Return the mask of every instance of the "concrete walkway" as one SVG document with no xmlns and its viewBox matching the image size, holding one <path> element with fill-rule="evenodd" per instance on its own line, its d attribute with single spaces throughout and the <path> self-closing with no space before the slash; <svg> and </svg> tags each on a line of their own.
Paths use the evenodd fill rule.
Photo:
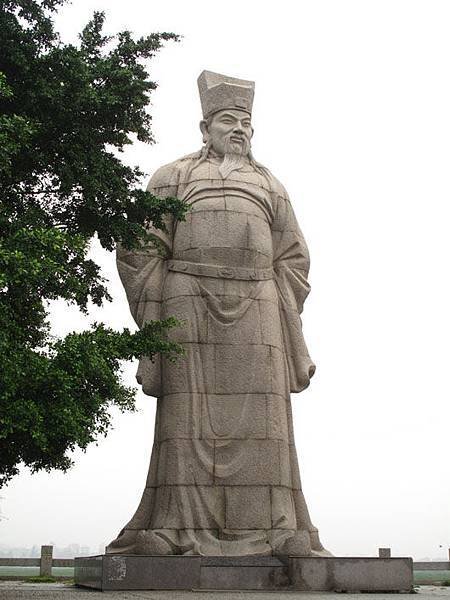
<svg viewBox="0 0 450 600">
<path fill-rule="evenodd" d="M 343 600 L 343 594 L 312 592 L 232 592 L 184 591 L 128 591 L 104 592 L 92 591 L 61 583 L 49 584 L 36 584 L 1 581 L 0 586 L 0 600 L 93 600 L 97 599 L 102 600 L 217 600 L 273 600 L 284 597 L 288 600 Z M 422 586 L 418 589 L 417 600 L 450 600 L 450 587 Z M 376 594 L 374 600 L 411 600 L 411 594 Z M 369 594 L 351 594 L 350 600 L 370 600 Z"/>
</svg>

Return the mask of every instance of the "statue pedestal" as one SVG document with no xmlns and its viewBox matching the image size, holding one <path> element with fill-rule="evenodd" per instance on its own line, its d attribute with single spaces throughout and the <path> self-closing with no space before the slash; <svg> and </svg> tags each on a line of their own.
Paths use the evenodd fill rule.
<svg viewBox="0 0 450 600">
<path fill-rule="evenodd" d="M 352 592 L 361 591 L 379 592 L 410 591 L 413 585 L 413 567 L 411 558 L 296 557 L 292 556 L 278 557 L 264 556 L 244 557 L 112 555 L 75 558 L 75 583 L 80 586 L 104 590 L 248 590 L 344 591 Z"/>
</svg>

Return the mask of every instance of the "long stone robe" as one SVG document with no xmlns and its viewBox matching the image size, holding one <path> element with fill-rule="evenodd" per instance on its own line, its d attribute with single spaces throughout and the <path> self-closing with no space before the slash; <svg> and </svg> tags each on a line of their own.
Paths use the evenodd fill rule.
<svg viewBox="0 0 450 600">
<path fill-rule="evenodd" d="M 187 354 L 176 361 L 142 359 L 136 376 L 145 393 L 158 398 L 153 450 L 145 490 L 135 515 L 108 548 L 107 552 L 147 554 L 162 553 L 220 555 L 287 554 L 286 540 L 301 540 L 293 549 L 306 555 L 324 553 L 315 527 L 311 524 L 300 481 L 292 423 L 290 392 L 299 392 L 308 385 L 314 369 L 303 339 L 300 314 L 309 289 L 307 278 L 310 257 L 284 187 L 266 170 L 247 163 L 224 179 L 219 172 L 220 160 L 213 156 L 201 160 L 196 153 L 157 170 L 148 187 L 156 196 L 177 196 L 191 206 L 185 222 L 167 222 L 167 232 L 154 231 L 166 248 L 166 257 L 152 249 L 130 252 L 119 248 L 117 254 L 118 267 L 135 321 L 140 326 L 149 320 L 174 316 L 185 323 L 170 333 L 171 338 L 184 346 Z M 209 265 L 208 276 L 188 272 L 193 265 Z M 237 279 L 236 271 L 243 267 L 254 276 Z M 266 279 L 258 276 L 265 269 Z"/>
</svg>

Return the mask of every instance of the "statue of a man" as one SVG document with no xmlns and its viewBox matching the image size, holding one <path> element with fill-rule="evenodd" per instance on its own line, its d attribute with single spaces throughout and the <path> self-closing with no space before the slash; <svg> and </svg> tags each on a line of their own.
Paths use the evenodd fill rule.
<svg viewBox="0 0 450 600">
<path fill-rule="evenodd" d="M 141 360 L 136 378 L 146 394 L 158 397 L 153 451 L 146 486 L 136 514 L 107 549 L 109 553 L 232 555 L 327 555 L 320 542 L 317 529 L 311 523 L 301 487 L 292 424 L 290 392 L 300 392 L 308 386 L 315 369 L 304 343 L 300 315 L 309 287 L 307 280 L 309 264 L 308 251 L 285 189 L 269 171 L 253 159 L 251 148 L 254 83 L 206 71 L 198 79 L 203 116 L 200 126 L 204 143 L 202 150 L 158 169 L 147 187 L 157 196 L 173 196 L 184 200 L 191 208 L 184 222 L 167 222 L 167 231 L 153 230 L 167 249 L 167 257 L 152 248 L 131 252 L 118 248 L 118 267 L 134 318 L 140 327 L 145 321 L 173 316 L 185 322 L 185 326 L 172 331 L 171 338 L 185 346 L 186 356 L 174 362 Z"/>
</svg>

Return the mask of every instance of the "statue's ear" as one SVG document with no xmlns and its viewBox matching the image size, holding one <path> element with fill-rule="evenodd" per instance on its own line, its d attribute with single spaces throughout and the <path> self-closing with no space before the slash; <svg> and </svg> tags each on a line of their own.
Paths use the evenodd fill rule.
<svg viewBox="0 0 450 600">
<path fill-rule="evenodd" d="M 206 120 L 202 120 L 201 122 L 200 120 L 200 129 L 202 133 L 203 137 L 203 143 L 205 143 L 208 141 L 209 135 L 208 129 L 207 122 Z"/>
</svg>

